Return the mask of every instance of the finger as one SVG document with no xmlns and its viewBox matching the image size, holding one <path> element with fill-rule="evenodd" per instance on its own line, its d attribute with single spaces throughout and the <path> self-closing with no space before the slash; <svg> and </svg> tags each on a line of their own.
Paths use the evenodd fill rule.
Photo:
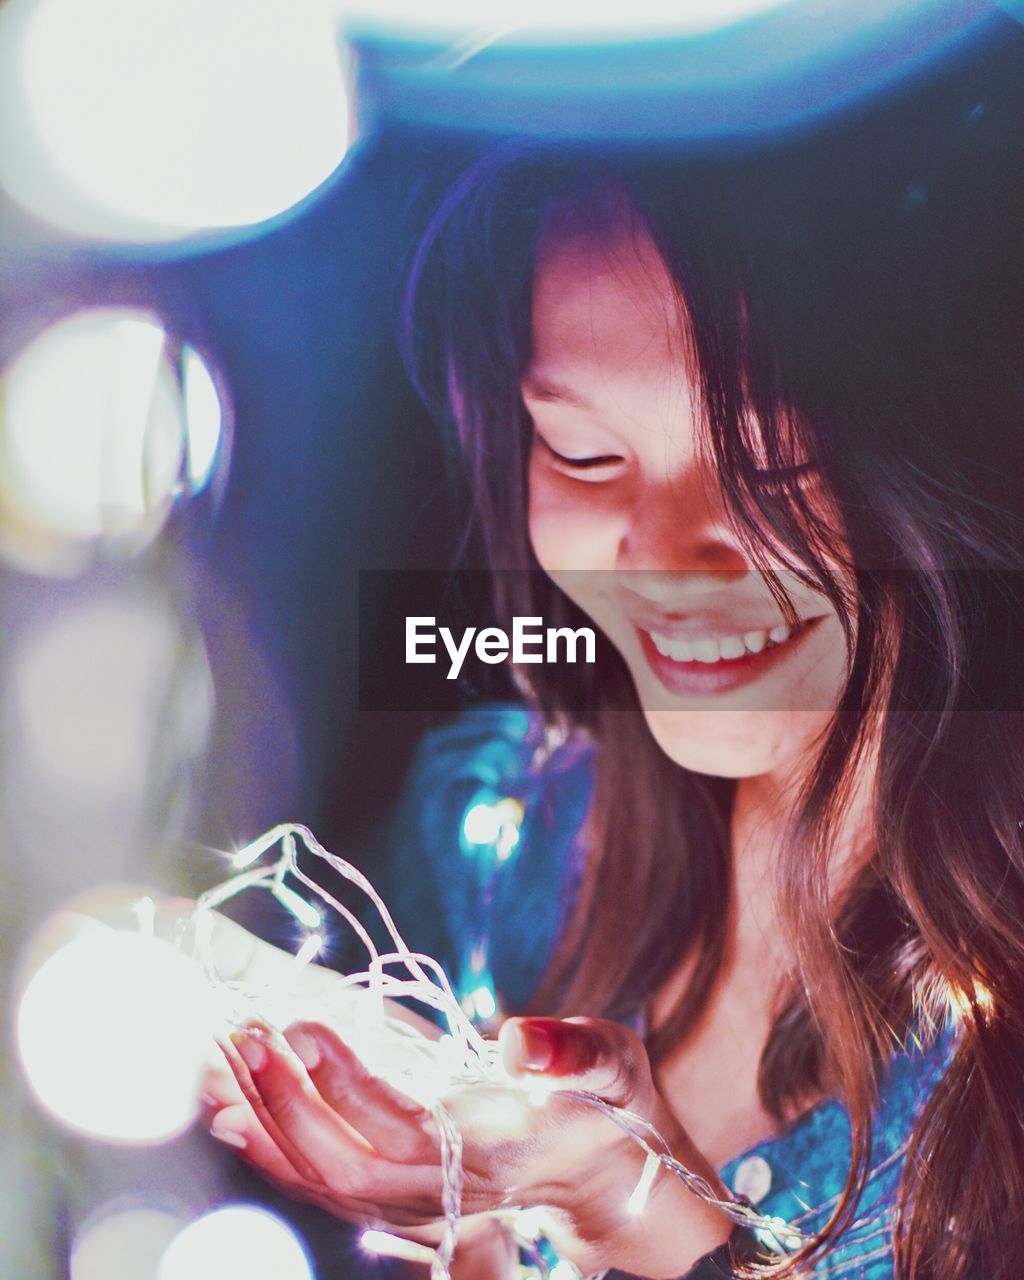
<svg viewBox="0 0 1024 1280">
<path fill-rule="evenodd" d="M 375 1205 L 328 1194 L 323 1187 L 300 1178 L 294 1168 L 263 1128 L 250 1106 L 244 1102 L 220 1110 L 210 1121 L 211 1136 L 233 1149 L 244 1160 L 284 1194 L 316 1204 L 334 1214 L 361 1225 L 373 1218 L 378 1211 Z"/>
<path fill-rule="evenodd" d="M 353 1050 L 330 1029 L 318 1023 L 298 1022 L 286 1029 L 285 1038 L 304 1065 L 321 1098 L 380 1154 L 400 1163 L 435 1163 L 439 1157 L 439 1142 L 435 1122 L 429 1111 L 368 1070 Z"/>
<path fill-rule="evenodd" d="M 244 1095 L 233 1073 L 229 1070 L 211 1067 L 204 1071 L 199 1084 L 199 1096 L 203 1104 L 208 1107 L 220 1108 L 233 1105 L 244 1101 Z"/>
<path fill-rule="evenodd" d="M 541 1075 L 558 1078 L 560 1084 L 586 1090 L 616 1105 L 627 1105 L 641 1093 L 650 1076 L 649 1061 L 642 1041 L 633 1031 L 612 1021 L 588 1018 L 509 1018 L 501 1028 L 499 1040 L 503 1062 L 510 1074 L 522 1076 Z"/>
<path fill-rule="evenodd" d="M 250 1106 L 243 1102 L 222 1108 L 213 1117 L 209 1126 L 211 1135 L 219 1141 L 239 1152 L 244 1153 L 246 1159 L 259 1167 L 261 1171 L 282 1185 L 297 1186 L 306 1185 L 264 1129 Z"/>
<path fill-rule="evenodd" d="M 438 1216 L 440 1200 L 440 1169 L 435 1165 L 394 1165 L 378 1154 L 321 1097 L 298 1059 L 283 1040 L 263 1028 L 251 1028 L 234 1036 L 236 1055 L 245 1063 L 245 1079 L 239 1080 L 262 1125 L 302 1178 L 327 1187 L 342 1196 L 354 1196 L 371 1203 L 430 1209 L 430 1216 Z"/>
<path fill-rule="evenodd" d="M 279 1124 L 273 1110 L 268 1107 L 257 1083 L 258 1065 L 269 1053 L 263 1041 L 269 1041 L 269 1033 L 261 1028 L 250 1027 L 243 1032 L 233 1033 L 229 1039 L 218 1042 L 245 1099 L 259 1124 L 292 1167 L 294 1176 L 314 1184 L 320 1181 L 318 1170 L 312 1161 Z"/>
</svg>

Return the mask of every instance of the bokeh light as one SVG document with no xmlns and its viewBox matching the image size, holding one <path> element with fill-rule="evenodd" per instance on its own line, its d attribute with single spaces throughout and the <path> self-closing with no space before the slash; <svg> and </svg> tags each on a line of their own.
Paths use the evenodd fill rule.
<svg viewBox="0 0 1024 1280">
<path fill-rule="evenodd" d="M 479 802 L 472 805 L 466 813 L 463 822 L 463 836 L 470 845 L 488 845 L 497 840 L 501 829 L 501 816 L 496 806 L 485 802 Z"/>
<path fill-rule="evenodd" d="M 493 846 L 499 861 L 506 861 L 519 843 L 519 831 L 524 815 L 523 803 L 514 797 L 506 797 L 492 801 L 476 801 L 470 805 L 463 818 L 462 830 L 463 842 L 472 853 L 482 846 Z"/>
<path fill-rule="evenodd" d="M 280 214 L 318 187 L 340 163 L 348 142 L 347 94 L 329 6 L 319 0 L 217 0 L 90 0 L 9 0 L 0 19 L 0 158 L 0 179 L 15 199 L 45 219 L 82 234 L 115 239 L 160 240 L 204 229 L 249 226 Z"/>
<path fill-rule="evenodd" d="M 201 490 L 209 482 L 225 446 L 225 409 L 215 378 L 198 353 L 188 345 L 175 352 L 158 318 L 129 309 L 104 308 L 79 312 L 50 326 L 14 359 L 0 383 L 0 551 L 18 567 L 38 572 L 75 573 L 102 549 L 137 550 L 158 532 L 175 499 Z"/>
<path fill-rule="evenodd" d="M 202 649 L 185 645 L 181 627 L 166 602 L 153 592 L 100 595 L 28 632 L 15 653 L 7 684 L 7 726 L 19 746 L 17 771 L 20 791 L 37 789 L 49 796 L 49 804 L 108 808 L 114 804 L 134 810 L 156 781 L 155 756 L 179 764 L 198 757 L 211 729 L 214 695 L 212 680 Z"/>
<path fill-rule="evenodd" d="M 32 972 L 19 1001 L 16 1028 L 17 1047 L 26 1079 L 39 1102 L 57 1119 L 74 1130 L 114 1143 L 156 1143 L 182 1132 L 196 1115 L 199 1081 L 213 1048 L 212 1036 L 216 1026 L 214 1001 L 200 966 L 161 938 L 114 928 L 94 920 L 83 920 L 63 943 Z"/>
<path fill-rule="evenodd" d="M 161 1260 L 157 1274 L 158 1280 L 223 1280 L 227 1277 L 243 1277 L 247 1280 L 313 1280 L 313 1273 L 304 1249 L 292 1229 L 274 1215 L 248 1205 L 229 1205 L 210 1212 L 186 1226 L 169 1244 Z"/>
<path fill-rule="evenodd" d="M 160 1208 L 134 1206 L 102 1211 L 83 1225 L 76 1235 L 69 1258 L 69 1280 L 157 1280 L 158 1266 L 168 1245 L 183 1226 L 181 1217 Z"/>
</svg>

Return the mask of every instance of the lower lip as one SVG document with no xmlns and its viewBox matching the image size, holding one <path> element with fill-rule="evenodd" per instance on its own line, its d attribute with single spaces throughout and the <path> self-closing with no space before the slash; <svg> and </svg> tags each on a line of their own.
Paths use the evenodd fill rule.
<svg viewBox="0 0 1024 1280">
<path fill-rule="evenodd" d="M 757 654 L 747 653 L 736 659 L 722 659 L 712 665 L 694 661 L 678 661 L 660 654 L 647 631 L 636 627 L 644 654 L 651 668 L 664 687 L 672 693 L 696 697 L 726 693 L 752 683 L 778 666 L 799 649 L 822 620 L 818 618 L 802 625 L 786 642 L 766 648 Z"/>
</svg>

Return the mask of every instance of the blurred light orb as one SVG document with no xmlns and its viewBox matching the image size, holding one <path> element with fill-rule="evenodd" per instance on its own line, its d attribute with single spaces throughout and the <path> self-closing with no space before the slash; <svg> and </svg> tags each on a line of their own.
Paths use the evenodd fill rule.
<svg viewBox="0 0 1024 1280">
<path fill-rule="evenodd" d="M 225 406 L 213 374 L 193 347 L 174 350 L 160 321 L 147 313 L 117 307 L 80 311 L 53 324 L 24 348 L 0 380 L 0 551 L 17 567 L 39 572 L 78 573 L 100 549 L 138 550 L 157 534 L 175 500 L 199 492 L 208 484 L 221 457 L 225 432 Z"/>
<path fill-rule="evenodd" d="M 212 722 L 215 694 L 206 654 L 196 640 L 190 645 L 168 603 L 158 596 L 143 593 L 92 599 L 34 630 L 17 649 L 9 677 L 8 730 L 18 742 L 23 783 L 29 776 L 44 781 L 51 807 L 63 796 L 72 806 L 84 803 L 92 810 L 107 802 L 127 806 L 153 782 L 155 755 L 182 760 L 195 759 L 205 746 Z"/>
<path fill-rule="evenodd" d="M 74 1240 L 69 1261 L 69 1280 L 157 1280 L 158 1265 L 168 1245 L 183 1225 L 180 1216 L 156 1208 L 134 1207 L 104 1212 L 84 1225 Z"/>
<path fill-rule="evenodd" d="M 330 6 L 321 0 L 148 0 L 10 0 L 0 26 L 0 39 L 7 44 L 7 81 L 16 78 L 19 116 L 3 129 L 1 179 L 14 198 L 48 220 L 76 232 L 112 239 L 164 240 L 202 230 L 256 225 L 286 210 L 319 186 L 339 164 L 349 141 L 347 95 Z M 34 147 L 14 136 L 18 130 L 34 135 Z"/>
<path fill-rule="evenodd" d="M 223 1280 L 227 1277 L 243 1277 L 247 1280 L 314 1280 L 309 1260 L 296 1234 L 280 1219 L 266 1211 L 248 1205 L 229 1205 L 206 1214 L 184 1227 L 165 1249 L 157 1274 L 157 1280 Z"/>
<path fill-rule="evenodd" d="M 485 802 L 478 802 L 470 807 L 463 819 L 463 834 L 466 842 L 472 845 L 489 845 L 494 843 L 500 835 L 502 822 L 500 812 L 496 806 Z"/>
<path fill-rule="evenodd" d="M 93 923 L 46 958 L 29 979 L 17 1008 L 16 1040 L 24 1075 L 41 1105 L 64 1125 L 81 1133 L 115 1143 L 138 1144 L 161 1142 L 185 1130 L 196 1114 L 200 1076 L 211 1051 L 215 1012 L 212 994 L 199 966 L 164 940 Z"/>
</svg>

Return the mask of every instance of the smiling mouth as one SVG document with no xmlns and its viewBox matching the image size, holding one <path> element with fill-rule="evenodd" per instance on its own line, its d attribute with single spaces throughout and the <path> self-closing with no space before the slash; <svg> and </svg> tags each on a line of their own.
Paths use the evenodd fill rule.
<svg viewBox="0 0 1024 1280">
<path fill-rule="evenodd" d="M 677 639 L 654 631 L 643 631 L 659 654 L 675 662 L 708 665 L 733 662 L 785 645 L 808 627 L 815 619 L 800 622 L 794 627 L 784 624 L 771 628 L 758 629 L 722 638 Z"/>
<path fill-rule="evenodd" d="M 724 692 L 754 680 L 784 660 L 823 619 L 819 617 L 800 622 L 795 626 L 782 625 L 721 638 L 682 639 L 636 627 L 643 651 L 649 665 L 662 684 L 673 693 L 698 694 Z"/>
</svg>

